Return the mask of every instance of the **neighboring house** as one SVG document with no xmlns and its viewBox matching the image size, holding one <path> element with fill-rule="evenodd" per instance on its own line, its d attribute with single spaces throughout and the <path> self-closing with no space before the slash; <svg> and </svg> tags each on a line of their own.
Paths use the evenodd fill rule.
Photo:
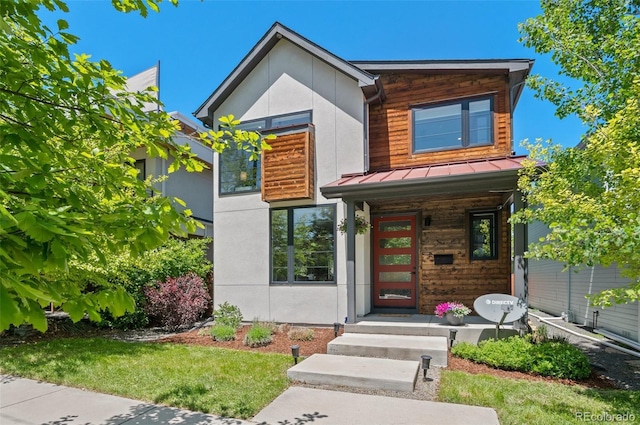
<svg viewBox="0 0 640 425">
<path fill-rule="evenodd" d="M 179 122 L 180 129 L 174 137 L 174 143 L 181 145 L 189 145 L 191 150 L 206 166 L 202 172 L 188 172 L 183 168 L 171 174 L 167 171 L 171 163 L 170 155 L 167 160 L 159 157 L 148 158 L 144 147 L 137 149 L 131 156 L 136 160 L 135 165 L 139 171 L 138 178 L 145 179 L 149 176 L 156 178 L 163 176 L 169 176 L 154 186 L 159 192 L 168 197 L 176 197 L 186 202 L 187 208 L 192 211 L 192 216 L 205 227 L 198 228 L 194 234 L 188 236 L 198 238 L 213 238 L 213 193 L 212 189 L 213 179 L 212 165 L 213 161 L 213 150 L 198 140 L 198 134 L 208 130 L 178 111 L 168 113 L 171 117 Z M 127 78 L 126 87 L 127 92 L 144 92 L 156 99 L 160 99 L 160 61 L 156 65 Z M 143 111 L 147 112 L 163 110 L 159 102 L 148 102 L 143 105 Z M 213 242 L 208 244 L 206 256 L 209 260 L 213 261 Z M 156 90 L 148 90 L 152 85 Z"/>
<path fill-rule="evenodd" d="M 219 117 L 232 114 L 242 121 L 242 128 L 277 135 L 259 161 L 251 162 L 243 151 L 230 150 L 214 155 L 214 282 L 214 302 L 238 304 L 244 316 L 288 322 L 323 324 L 350 321 L 371 312 L 432 314 L 438 302 L 457 300 L 470 306 L 478 296 L 489 293 L 509 293 L 513 266 L 516 295 L 526 298 L 526 261 L 521 257 L 526 245 L 524 226 L 515 226 L 515 260 L 512 266 L 510 209 L 522 206 L 515 185 L 523 157 L 513 156 L 512 115 L 534 61 L 527 59 L 501 60 L 345 61 L 277 22 L 194 114 L 205 126 L 217 129 Z M 373 227 L 363 235 L 355 234 L 355 215 L 365 218 Z M 346 235 L 337 230 L 344 219 L 348 225 Z"/>
<path fill-rule="evenodd" d="M 174 142 L 183 145 L 188 144 L 192 150 L 207 167 L 201 172 L 187 172 L 184 167 L 169 175 L 168 170 L 171 160 L 158 157 L 148 158 L 144 148 L 137 149 L 132 156 L 136 161 L 135 166 L 140 170 L 139 177 L 143 179 L 149 176 L 157 177 L 162 176 L 170 176 L 156 185 L 159 191 L 164 195 L 170 197 L 176 197 L 186 202 L 187 208 L 191 209 L 193 217 L 203 225 L 203 229 L 198 228 L 191 237 L 213 237 L 213 174 L 212 170 L 213 158 L 213 150 L 197 141 L 197 133 L 206 131 L 206 129 L 200 126 L 190 118 L 178 112 L 170 112 L 169 115 L 174 119 L 179 121 L 181 129 L 174 138 Z M 214 256 L 211 242 L 207 252 L 207 258 L 212 261 Z"/>
<path fill-rule="evenodd" d="M 614 334 L 633 341 L 640 342 L 640 303 L 636 302 L 604 308 L 590 306 L 586 296 L 610 288 L 624 287 L 629 285 L 632 281 L 621 276 L 620 271 L 615 265 L 605 268 L 599 265 L 584 268 L 578 271 L 574 268 L 565 269 L 562 263 L 551 260 L 529 260 L 528 275 L 529 302 L 530 306 L 559 317 L 564 316 L 569 321 L 583 325 L 605 330 Z M 549 229 L 538 222 L 530 225 L 528 229 L 530 240 L 536 241 L 547 234 Z"/>
</svg>

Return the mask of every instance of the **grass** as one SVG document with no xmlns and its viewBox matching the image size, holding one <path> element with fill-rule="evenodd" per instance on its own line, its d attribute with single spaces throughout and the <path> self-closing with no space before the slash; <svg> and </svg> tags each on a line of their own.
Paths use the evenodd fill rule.
<svg viewBox="0 0 640 425">
<path fill-rule="evenodd" d="M 501 425 L 513 425 L 584 424 L 588 414 L 599 415 L 605 414 L 614 415 L 619 414 L 628 416 L 616 418 L 615 423 L 626 424 L 638 423 L 640 419 L 640 391 L 586 389 L 582 387 L 552 383 L 507 379 L 486 375 L 473 375 L 462 372 L 443 370 L 441 376 L 438 400 L 445 402 L 490 407 L 496 409 Z M 600 420 L 599 423 L 612 422 L 611 418 L 607 420 Z M 593 419 L 589 422 L 599 422 Z"/>
<path fill-rule="evenodd" d="M 229 417 L 246 419 L 252 417 L 288 387 L 286 369 L 292 365 L 289 355 L 257 353 L 187 345 L 121 342 L 100 338 L 68 338 L 2 348 L 0 359 L 0 372 L 7 374 L 92 390 L 150 402 Z"/>
</svg>

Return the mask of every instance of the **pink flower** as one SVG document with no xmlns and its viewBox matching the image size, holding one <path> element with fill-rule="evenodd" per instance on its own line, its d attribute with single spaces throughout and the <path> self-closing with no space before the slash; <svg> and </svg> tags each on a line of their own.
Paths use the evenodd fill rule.
<svg viewBox="0 0 640 425">
<path fill-rule="evenodd" d="M 445 316 L 449 312 L 453 313 L 454 316 L 458 317 L 462 317 L 471 313 L 471 309 L 470 309 L 463 304 L 458 302 L 445 302 L 437 305 L 434 312 L 437 316 L 441 318 Z"/>
</svg>

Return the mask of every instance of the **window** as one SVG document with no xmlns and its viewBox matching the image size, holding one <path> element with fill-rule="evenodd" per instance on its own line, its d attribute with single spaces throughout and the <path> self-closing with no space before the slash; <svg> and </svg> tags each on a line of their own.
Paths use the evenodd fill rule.
<svg viewBox="0 0 640 425">
<path fill-rule="evenodd" d="M 271 283 L 335 283 L 335 205 L 327 206 L 302 207 L 271 210 Z"/>
<path fill-rule="evenodd" d="M 261 163 L 260 159 L 253 161 L 249 159 L 252 153 L 232 145 L 219 155 L 219 167 L 220 195 L 228 194 L 259 191 L 261 187 Z M 263 132 L 269 130 L 310 123 L 311 121 L 311 111 L 307 111 L 297 113 L 270 117 L 244 122 L 234 128 L 240 130 Z"/>
<path fill-rule="evenodd" d="M 470 260 L 481 260 L 496 259 L 498 256 L 497 246 L 498 240 L 497 217 L 497 212 L 494 211 L 490 212 L 476 212 L 470 214 Z"/>
<path fill-rule="evenodd" d="M 138 179 L 143 180 L 147 179 L 146 178 L 146 161 L 145 159 L 141 159 L 139 160 L 135 160 L 134 166 L 138 171 L 138 176 L 137 174 Z"/>
<path fill-rule="evenodd" d="M 413 122 L 413 151 L 415 152 L 487 145 L 493 144 L 493 98 L 481 98 L 418 108 L 414 108 L 412 112 Z"/>
</svg>

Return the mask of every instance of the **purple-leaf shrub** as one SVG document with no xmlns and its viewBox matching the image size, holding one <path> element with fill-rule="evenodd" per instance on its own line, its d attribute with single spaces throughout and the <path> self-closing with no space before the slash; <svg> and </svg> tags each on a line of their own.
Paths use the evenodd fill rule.
<svg viewBox="0 0 640 425">
<path fill-rule="evenodd" d="M 205 313 L 211 299 L 201 278 L 195 274 L 191 273 L 180 277 L 174 278 L 169 277 L 163 282 L 158 281 L 155 285 L 144 288 L 147 301 L 146 310 L 149 315 L 159 321 L 161 325 L 171 330 L 175 330 L 182 326 L 192 324 Z"/>
</svg>

